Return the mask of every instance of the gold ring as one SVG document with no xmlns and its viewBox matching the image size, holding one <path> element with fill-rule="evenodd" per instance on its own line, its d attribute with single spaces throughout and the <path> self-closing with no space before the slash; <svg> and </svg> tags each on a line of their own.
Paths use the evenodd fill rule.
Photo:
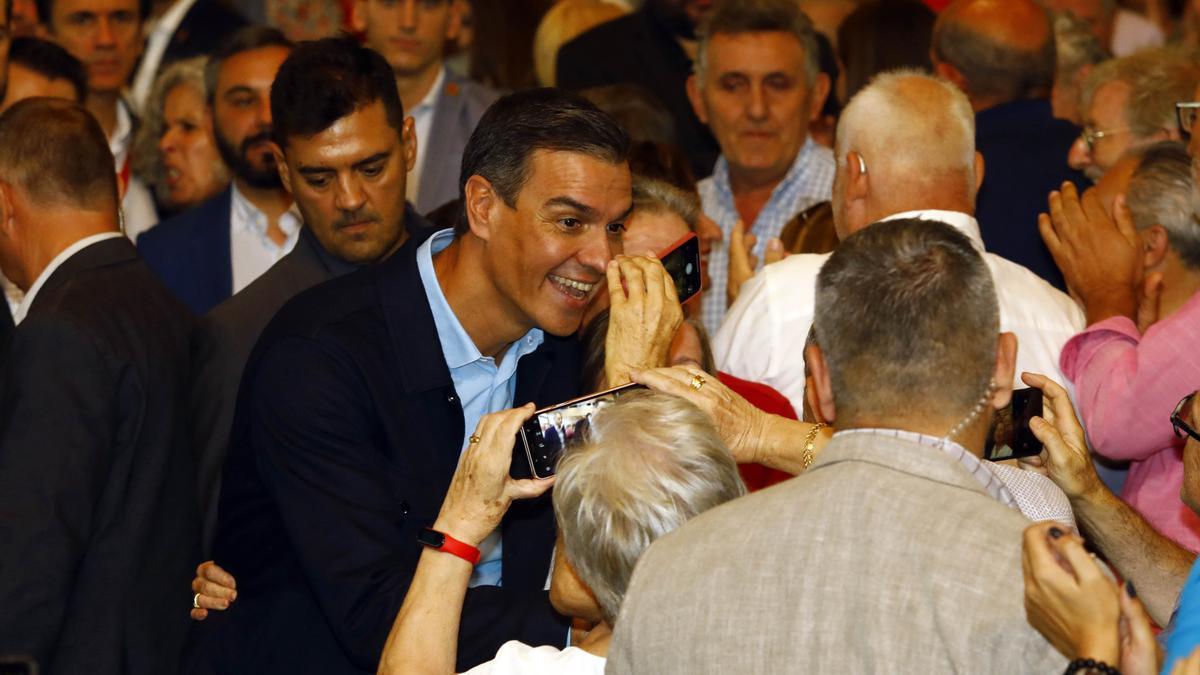
<svg viewBox="0 0 1200 675">
<path fill-rule="evenodd" d="M 693 374 L 692 381 L 691 379 L 690 385 L 693 390 L 698 392 L 704 385 L 706 381 L 700 374 Z"/>
<path fill-rule="evenodd" d="M 201 608 L 199 604 L 198 600 L 200 596 L 200 593 L 196 593 L 194 596 L 192 605 L 194 609 L 199 609 Z"/>
<path fill-rule="evenodd" d="M 469 435 L 469 444 L 475 444 L 481 442 L 481 437 L 475 434 Z"/>
</svg>

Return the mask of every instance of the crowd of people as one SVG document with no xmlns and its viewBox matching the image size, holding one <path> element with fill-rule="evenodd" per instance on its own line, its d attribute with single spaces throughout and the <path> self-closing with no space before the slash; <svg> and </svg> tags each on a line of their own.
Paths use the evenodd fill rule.
<svg viewBox="0 0 1200 675">
<path fill-rule="evenodd" d="M 0 0 L 0 267 L 7 305 L 0 318 L 0 663 L 3 673 L 572 673 L 963 672 L 1200 674 L 1200 130 L 1200 1 L 1154 0 Z M 621 386 L 622 393 L 551 435 L 562 451 L 547 478 L 520 441 L 536 411 Z M 1041 406 L 1021 427 L 1035 454 L 1002 461 L 989 452 L 1031 391 Z M 660 255 L 694 243 L 704 290 L 686 298 Z"/>
</svg>

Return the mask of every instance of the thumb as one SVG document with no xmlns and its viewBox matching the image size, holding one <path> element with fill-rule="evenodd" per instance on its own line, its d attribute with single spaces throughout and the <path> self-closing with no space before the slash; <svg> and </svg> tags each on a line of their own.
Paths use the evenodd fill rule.
<svg viewBox="0 0 1200 675">
<path fill-rule="evenodd" d="M 531 479 L 509 480 L 507 486 L 506 492 L 508 497 L 514 500 L 521 499 L 531 499 L 542 495 L 554 485 L 555 479 L 552 475 L 550 478 L 542 479 Z"/>
<path fill-rule="evenodd" d="M 1042 443 L 1048 459 L 1046 463 L 1051 467 L 1061 467 L 1067 464 L 1070 451 L 1057 428 L 1041 417 L 1035 416 L 1030 419 L 1030 429 L 1038 440 Z"/>
<path fill-rule="evenodd" d="M 744 241 L 745 230 L 741 220 L 735 223 L 730 236 L 730 247 L 731 255 L 742 255 L 746 247 Z"/>
<path fill-rule="evenodd" d="M 782 242 L 778 237 L 773 237 L 767 241 L 766 251 L 764 257 L 764 264 L 771 264 L 779 261 L 785 258 L 787 254 L 784 249 Z"/>
</svg>

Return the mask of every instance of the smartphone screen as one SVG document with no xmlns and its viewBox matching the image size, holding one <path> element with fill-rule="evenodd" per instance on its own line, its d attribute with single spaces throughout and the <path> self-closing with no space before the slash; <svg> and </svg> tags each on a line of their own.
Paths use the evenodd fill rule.
<svg viewBox="0 0 1200 675">
<path fill-rule="evenodd" d="M 520 433 L 528 463 L 534 478 L 545 478 L 554 475 L 555 467 L 564 449 L 585 435 L 592 415 L 624 394 L 645 386 L 634 383 L 625 385 L 539 410 L 522 427 Z"/>
<path fill-rule="evenodd" d="M 1010 404 L 995 413 L 992 427 L 985 444 L 984 459 L 995 461 L 1028 457 L 1040 454 L 1043 446 L 1030 429 L 1029 424 L 1031 418 L 1043 414 L 1043 395 L 1041 390 L 1032 388 L 1014 389 Z"/>
<path fill-rule="evenodd" d="M 673 280 L 681 303 L 685 302 L 700 292 L 702 283 L 701 272 L 699 239 L 694 233 L 690 233 L 660 254 L 661 262 Z"/>
</svg>

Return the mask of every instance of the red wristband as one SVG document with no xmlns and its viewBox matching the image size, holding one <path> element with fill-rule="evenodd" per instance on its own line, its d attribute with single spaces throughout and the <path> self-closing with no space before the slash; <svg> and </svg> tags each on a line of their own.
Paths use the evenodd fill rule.
<svg viewBox="0 0 1200 675">
<path fill-rule="evenodd" d="M 456 539 L 445 533 L 429 528 L 425 528 L 418 533 L 417 540 L 427 547 L 449 553 L 467 561 L 472 565 L 476 565 L 482 556 L 479 549 Z"/>
</svg>

